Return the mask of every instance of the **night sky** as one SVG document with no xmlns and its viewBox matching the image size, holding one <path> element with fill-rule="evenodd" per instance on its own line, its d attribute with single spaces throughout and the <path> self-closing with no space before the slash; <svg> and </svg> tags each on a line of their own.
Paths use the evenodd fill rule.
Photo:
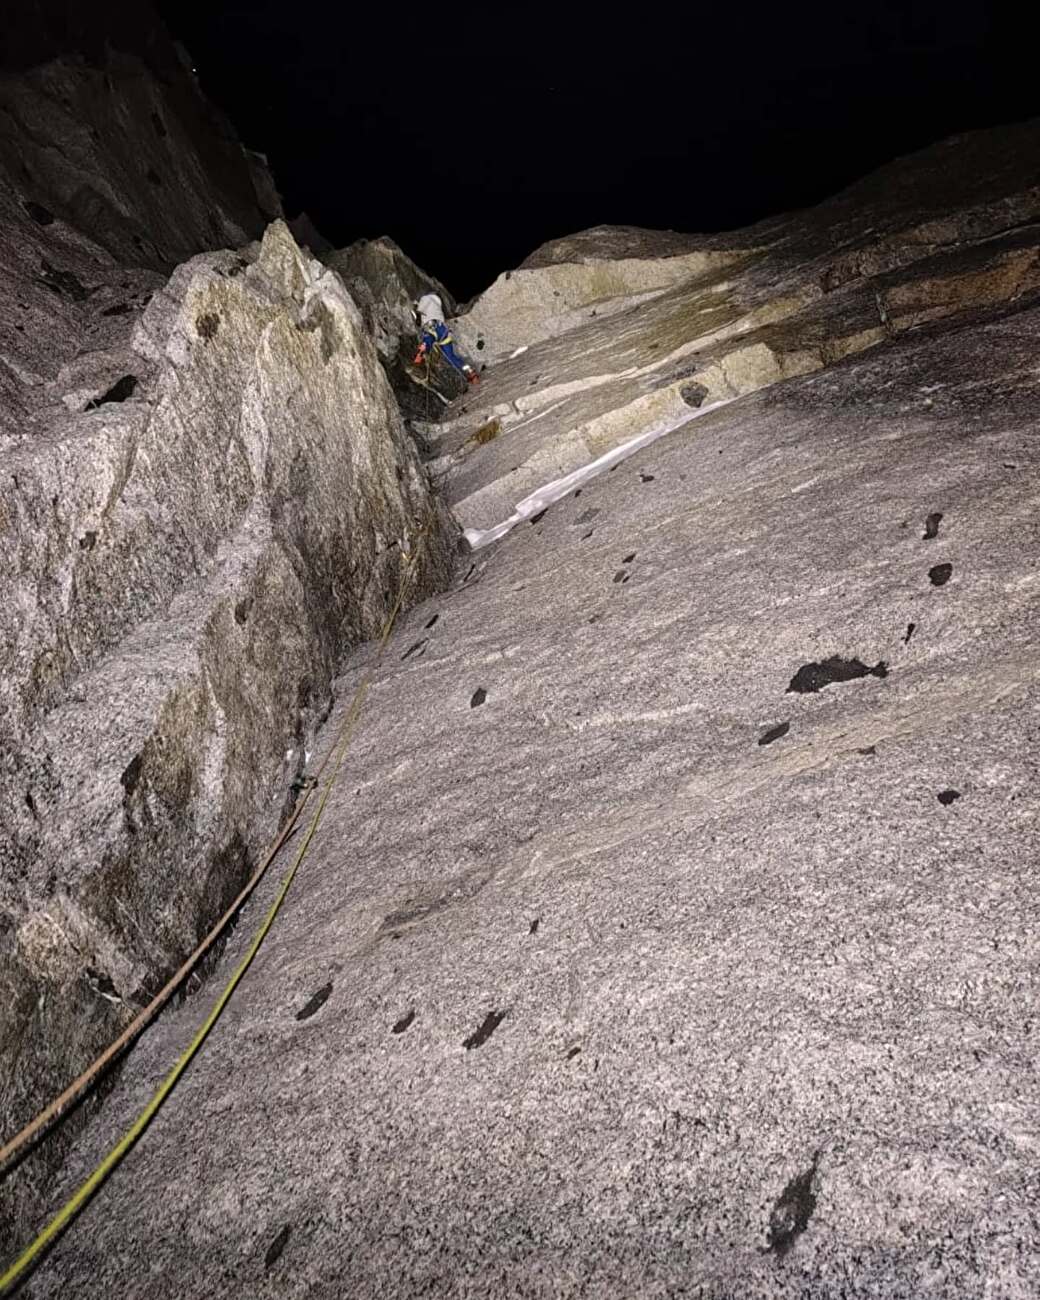
<svg viewBox="0 0 1040 1300">
<path fill-rule="evenodd" d="M 815 203 L 888 159 L 954 132 L 1040 114 L 1040 89 L 1031 42 L 1013 29 L 1000 29 L 993 6 L 980 3 L 858 3 L 683 6 L 686 18 L 667 16 L 665 7 L 625 3 L 623 20 L 605 4 L 573 17 L 561 2 L 555 18 L 521 5 L 332 6 L 308 0 L 167 0 L 159 5 L 171 30 L 190 49 L 204 89 L 230 116 L 246 144 L 267 154 L 290 216 L 304 208 L 334 245 L 386 233 L 462 298 L 474 293 L 548 239 L 604 222 L 703 232 L 735 228 L 776 212 Z"/>
</svg>

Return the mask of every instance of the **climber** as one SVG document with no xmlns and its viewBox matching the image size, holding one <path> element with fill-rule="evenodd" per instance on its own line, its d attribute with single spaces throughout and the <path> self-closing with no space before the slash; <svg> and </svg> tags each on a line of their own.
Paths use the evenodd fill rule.
<svg viewBox="0 0 1040 1300">
<path fill-rule="evenodd" d="M 454 369 L 463 375 L 470 384 L 479 383 L 479 377 L 473 367 L 462 359 L 455 350 L 453 337 L 444 321 L 444 310 L 440 297 L 432 292 L 420 298 L 415 305 L 414 310 L 421 329 L 419 347 L 412 364 L 419 365 L 432 350 L 436 347 Z"/>
</svg>

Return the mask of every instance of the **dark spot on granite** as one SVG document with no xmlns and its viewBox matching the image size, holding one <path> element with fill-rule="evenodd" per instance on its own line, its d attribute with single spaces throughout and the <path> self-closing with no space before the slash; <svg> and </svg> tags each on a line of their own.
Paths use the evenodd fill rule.
<svg viewBox="0 0 1040 1300">
<path fill-rule="evenodd" d="M 81 550 L 91 550 L 95 546 L 97 538 L 97 532 L 89 530 L 82 536 L 78 540 L 78 545 Z"/>
<path fill-rule="evenodd" d="M 431 628 L 437 623 L 439 617 L 439 613 L 435 613 L 424 626 L 425 631 Z"/>
<path fill-rule="evenodd" d="M 207 342 L 213 339 L 219 330 L 220 318 L 217 313 L 208 312 L 199 314 L 196 320 L 196 329 L 199 336 Z"/>
<path fill-rule="evenodd" d="M 623 569 L 616 572 L 613 578 L 613 582 L 616 584 L 620 584 L 626 582 L 630 575 Z"/>
<path fill-rule="evenodd" d="M 123 376 L 104 393 L 100 397 L 93 399 L 86 404 L 85 411 L 95 410 L 106 404 L 123 402 L 131 397 L 136 389 L 138 381 L 133 374 Z"/>
<path fill-rule="evenodd" d="M 42 274 L 38 280 L 57 295 L 67 297 L 74 301 L 83 301 L 89 297 L 93 290 L 88 290 L 74 273 L 56 268 L 44 258 L 41 262 Z"/>
<path fill-rule="evenodd" d="M 283 1227 L 272 1241 L 265 1254 L 265 1270 L 270 1270 L 282 1255 L 291 1234 L 291 1226 L 287 1224 Z"/>
<path fill-rule="evenodd" d="M 414 655 L 419 655 L 419 658 L 425 652 L 425 648 L 428 644 L 428 638 L 423 638 L 411 645 L 401 657 L 401 661 L 406 661 Z"/>
<path fill-rule="evenodd" d="M 157 170 L 153 167 L 149 167 L 146 172 L 146 176 L 149 182 L 155 187 L 160 188 L 163 186 L 163 181 L 161 176 Z"/>
<path fill-rule="evenodd" d="M 242 598 L 236 604 L 234 610 L 234 617 L 236 622 L 240 625 L 245 625 L 252 605 L 252 600 L 249 598 Z"/>
<path fill-rule="evenodd" d="M 804 1232 L 816 1207 L 816 1198 L 812 1190 L 812 1184 L 816 1174 L 816 1161 L 806 1172 L 792 1178 L 787 1185 L 771 1211 L 768 1235 L 769 1249 L 781 1259 L 790 1251 L 799 1236 Z"/>
<path fill-rule="evenodd" d="M 470 707 L 473 708 L 483 705 L 487 698 L 487 693 L 485 689 L 481 687 L 476 690 L 472 696 L 470 702 Z"/>
<path fill-rule="evenodd" d="M 127 314 L 133 310 L 133 304 L 125 302 L 108 307 L 100 312 L 101 316 L 115 316 Z"/>
<path fill-rule="evenodd" d="M 622 564 L 627 565 L 633 562 L 636 557 L 637 553 L 633 552 L 622 559 Z"/>
<path fill-rule="evenodd" d="M 870 668 L 857 658 L 849 660 L 838 656 L 832 656 L 821 662 L 811 662 L 803 665 L 793 677 L 787 689 L 787 693 L 814 693 L 832 684 L 846 682 L 872 675 L 881 679 L 888 677 L 888 667 L 884 660 Z"/>
<path fill-rule="evenodd" d="M 952 563 L 946 562 L 932 567 L 929 571 L 929 579 L 933 586 L 940 587 L 946 584 L 952 575 L 953 569 Z"/>
<path fill-rule="evenodd" d="M 30 791 L 26 791 L 25 798 L 25 802 L 26 806 L 32 815 L 36 820 L 39 820 L 34 799 Z"/>
<path fill-rule="evenodd" d="M 88 980 L 97 991 L 109 997 L 118 997 L 117 989 L 109 976 L 104 972 L 92 966 L 86 966 L 85 974 Z"/>
<path fill-rule="evenodd" d="M 790 730 L 790 722 L 783 722 L 766 731 L 758 740 L 758 745 L 763 746 L 768 745 L 788 734 Z"/>
<path fill-rule="evenodd" d="M 412 1024 L 416 1017 L 416 1011 L 412 1009 L 395 1023 L 392 1027 L 391 1032 L 396 1035 L 403 1034 Z"/>
<path fill-rule="evenodd" d="M 680 395 L 685 404 L 693 408 L 700 408 L 708 394 L 708 389 L 702 384 L 695 382 L 688 382 L 680 387 Z"/>
<path fill-rule="evenodd" d="M 485 346 L 485 342 L 483 338 L 478 338 L 476 345 L 476 350 L 480 351 L 484 350 Z"/>
<path fill-rule="evenodd" d="M 53 213 L 43 205 L 31 200 L 23 200 L 23 205 L 28 214 L 36 224 L 43 226 L 47 226 L 51 224 L 55 221 L 55 217 Z"/>
<path fill-rule="evenodd" d="M 876 745 L 870 745 L 859 749 L 858 748 L 857 753 L 863 756 L 874 756 L 877 752 Z"/>
<path fill-rule="evenodd" d="M 932 540 L 938 536 L 939 526 L 944 516 L 942 512 L 935 512 L 928 515 L 925 522 L 925 530 L 922 536 L 922 540 Z"/>
<path fill-rule="evenodd" d="M 530 522 L 532 525 L 537 523 L 543 518 L 547 512 L 547 507 L 530 518 Z"/>
<path fill-rule="evenodd" d="M 908 644 L 916 629 L 917 624 L 913 622 L 909 622 L 903 639 L 904 644 Z"/>
<path fill-rule="evenodd" d="M 467 1051 L 477 1049 L 486 1043 L 494 1033 L 505 1018 L 507 1011 L 489 1012 L 480 1026 L 471 1036 L 464 1040 L 463 1045 Z"/>
<path fill-rule="evenodd" d="M 584 534 L 580 540 L 585 540 L 589 538 L 593 535 L 594 529 L 590 529 L 589 531 Z"/>
<path fill-rule="evenodd" d="M 582 1050 L 580 1046 L 574 1046 L 567 1053 L 567 1059 L 571 1060 L 580 1054 Z"/>
<path fill-rule="evenodd" d="M 530 922 L 529 935 L 533 935 L 537 933 L 540 923 L 540 918 L 536 918 Z"/>
<path fill-rule="evenodd" d="M 937 797 L 940 804 L 947 807 L 952 805 L 954 802 L 962 797 L 959 791 L 952 789 L 946 789 L 938 794 Z"/>
<path fill-rule="evenodd" d="M 582 493 L 582 489 L 580 487 L 574 491 L 573 496 L 576 500 Z"/>
<path fill-rule="evenodd" d="M 143 764 L 143 753 L 138 753 L 131 761 L 121 775 L 120 780 L 127 794 L 132 794 L 138 785 Z"/>
<path fill-rule="evenodd" d="M 327 1001 L 333 990 L 333 983 L 330 981 L 312 995 L 312 996 L 296 1014 L 295 1019 L 299 1021 L 307 1020 L 319 1011 Z"/>
<path fill-rule="evenodd" d="M 643 483 L 647 483 L 655 481 L 655 476 L 651 474 L 647 474 L 641 471 L 640 472 L 640 481 Z"/>
<path fill-rule="evenodd" d="M 426 897 L 413 897 L 405 900 L 405 905 L 394 910 L 385 917 L 380 927 L 380 932 L 397 931 L 390 937 L 398 937 L 402 927 L 413 925 L 452 907 L 472 901 L 488 883 L 489 875 L 480 871 L 468 871 L 458 877 L 446 891 L 428 893 Z"/>
</svg>

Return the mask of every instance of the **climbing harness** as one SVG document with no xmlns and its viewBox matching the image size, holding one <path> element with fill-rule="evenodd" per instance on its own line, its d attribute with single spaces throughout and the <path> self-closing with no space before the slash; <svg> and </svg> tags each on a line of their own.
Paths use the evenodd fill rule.
<svg viewBox="0 0 1040 1300">
<path fill-rule="evenodd" d="M 254 959 L 279 912 L 323 816 L 327 802 L 338 775 L 372 678 L 380 665 L 398 615 L 414 579 L 419 550 L 428 528 L 422 527 L 411 546 L 406 574 L 379 638 L 376 654 L 360 681 L 334 743 L 314 775 L 295 782 L 305 794 L 242 892 L 192 955 L 127 1029 L 74 1083 L 0 1150 L 0 1171 L 89 1088 L 103 1070 L 146 1027 L 190 973 L 252 892 L 292 833 L 328 765 L 331 769 L 304 838 L 269 910 L 245 954 L 198 1031 L 136 1120 L 81 1186 L 0 1277 L 0 1296 L 19 1282 L 47 1248 L 51 1246 L 137 1142 L 207 1038 Z"/>
<path fill-rule="evenodd" d="M 413 365 L 418 365 L 436 350 L 456 372 L 462 375 L 469 384 L 480 383 L 479 376 L 473 366 L 463 360 L 454 350 L 454 336 L 443 321 L 428 321 L 421 326 L 418 349 L 413 360 Z"/>
</svg>

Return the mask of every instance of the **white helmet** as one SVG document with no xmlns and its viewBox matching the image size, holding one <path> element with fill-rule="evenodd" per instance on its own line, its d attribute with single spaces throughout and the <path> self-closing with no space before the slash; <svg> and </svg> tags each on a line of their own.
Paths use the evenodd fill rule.
<svg viewBox="0 0 1040 1300">
<path fill-rule="evenodd" d="M 444 308 L 439 295 L 431 292 L 420 297 L 416 304 L 416 309 L 424 324 L 434 320 L 444 321 Z"/>
</svg>

